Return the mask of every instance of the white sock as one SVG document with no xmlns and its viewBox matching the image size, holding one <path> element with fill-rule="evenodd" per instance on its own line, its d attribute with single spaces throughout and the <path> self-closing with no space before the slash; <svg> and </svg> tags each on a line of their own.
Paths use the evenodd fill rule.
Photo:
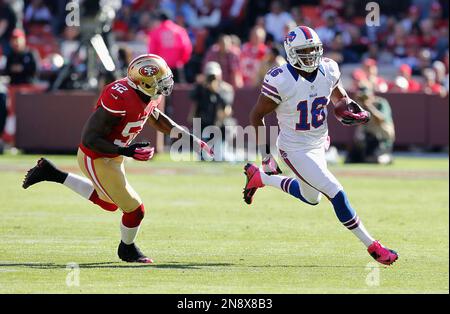
<svg viewBox="0 0 450 314">
<path fill-rule="evenodd" d="M 91 195 L 94 190 L 94 186 L 90 180 L 84 177 L 79 176 L 75 174 L 69 173 L 66 179 L 63 184 L 86 199 L 89 199 Z"/>
<path fill-rule="evenodd" d="M 123 225 L 122 221 L 120 224 L 121 236 L 121 241 L 128 245 L 134 243 L 135 240 L 140 227 L 140 225 L 136 227 L 130 228 L 127 227 Z"/>
<path fill-rule="evenodd" d="M 371 237 L 371 236 L 365 228 L 362 222 L 359 222 L 359 226 L 351 230 L 353 234 L 357 236 L 362 243 L 367 247 L 369 247 L 375 240 L 375 239 Z"/>
<path fill-rule="evenodd" d="M 261 171 L 260 173 L 262 182 L 265 184 L 263 185 L 267 185 L 275 187 L 279 189 L 281 189 L 281 183 L 283 179 L 287 178 L 287 177 L 276 175 L 272 175 L 270 176 Z"/>
</svg>

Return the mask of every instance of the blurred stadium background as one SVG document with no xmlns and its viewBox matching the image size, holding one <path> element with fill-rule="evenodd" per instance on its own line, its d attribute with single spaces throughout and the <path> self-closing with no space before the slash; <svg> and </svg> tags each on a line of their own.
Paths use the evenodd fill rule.
<svg viewBox="0 0 450 314">
<path fill-rule="evenodd" d="M 71 0 L 0 0 L 0 151 L 5 152 L 0 158 L 0 293 L 104 293 L 237 293 L 448 293 L 448 220 L 449 53 L 448 48 L 448 1 L 414 0 L 380 0 L 380 26 L 366 26 L 366 1 L 320 0 L 289 1 L 247 0 L 125 0 L 121 1 Z M 149 267 L 120 263 L 115 255 L 118 214 L 102 211 L 65 189 L 47 183 L 25 191 L 20 187 L 23 176 L 39 157 L 32 154 L 75 153 L 83 126 L 105 84 L 124 75 L 128 61 L 136 55 L 153 51 L 165 57 L 176 76 L 175 89 L 162 108 L 180 124 L 190 126 L 196 86 L 205 82 L 205 64 L 217 60 L 224 78 L 235 89 L 230 120 L 239 125 L 248 126 L 248 114 L 258 95 L 261 76 L 270 67 L 284 61 L 283 37 L 296 23 L 315 27 L 324 42 L 326 55 L 340 63 L 344 86 L 355 96 L 364 88 L 374 92 L 390 105 L 395 128 L 394 163 L 390 166 L 334 164 L 329 166 L 342 182 L 369 230 L 400 251 L 401 258 L 392 268 L 373 268 L 372 260 L 352 236 L 339 226 L 327 201 L 311 209 L 270 188 L 258 194 L 254 204 L 248 208 L 242 201 L 242 163 L 215 163 L 173 162 L 165 151 L 170 142 L 147 127 L 141 137 L 151 140 L 160 153 L 149 163 L 128 162 L 127 178 L 150 206 L 138 241 L 142 249 L 152 255 L 157 262 Z M 359 129 L 343 127 L 333 116 L 328 121 L 333 144 L 343 153 L 354 145 Z M 79 173 L 74 155 L 50 157 L 60 168 Z M 80 266 L 80 286 L 67 284 L 68 264 L 73 262 Z M 367 281 L 374 269 L 379 273 L 381 282 L 375 285 Z M 271 117 L 266 122 L 276 126 L 276 119 Z"/>
<path fill-rule="evenodd" d="M 107 83 L 124 75 L 128 61 L 137 55 L 148 52 L 163 55 L 172 68 L 177 82 L 174 93 L 167 101 L 165 110 L 183 125 L 190 126 L 188 119 L 192 102 L 188 97 L 194 85 L 202 80 L 202 72 L 207 61 L 217 61 L 221 66 L 224 80 L 234 87 L 233 117 L 237 123 L 244 126 L 248 124 L 248 113 L 258 94 L 262 74 L 270 67 L 284 61 L 283 38 L 287 31 L 296 25 L 308 25 L 316 29 L 324 44 L 325 56 L 333 58 L 340 64 L 343 75 L 342 80 L 347 89 L 354 92 L 362 81 L 389 102 L 395 126 L 395 150 L 448 151 L 448 90 L 449 86 L 448 17 L 448 1 L 420 0 L 377 1 L 380 7 L 380 25 L 375 27 L 366 25 L 366 4 L 370 1 L 314 0 L 297 1 L 293 0 L 272 1 L 266 0 L 116 0 L 102 1 L 0 0 L 0 102 L 2 106 L 0 117 L 0 131 L 4 128 L 2 147 L 19 149 L 25 152 L 74 152 L 78 144 L 81 128 L 93 105 L 100 89 Z M 333 118 L 329 119 L 333 144 L 340 148 L 345 148 L 352 143 L 354 130 L 341 127 Z M 159 151 L 164 149 L 164 139 L 148 129 L 143 136 L 155 142 Z M 277 124 L 275 119 L 268 124 Z"/>
</svg>

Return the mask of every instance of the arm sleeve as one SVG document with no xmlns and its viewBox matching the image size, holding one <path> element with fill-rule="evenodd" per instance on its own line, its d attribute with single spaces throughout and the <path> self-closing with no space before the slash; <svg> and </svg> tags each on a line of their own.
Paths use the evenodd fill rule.
<svg viewBox="0 0 450 314">
<path fill-rule="evenodd" d="M 336 86 L 338 83 L 340 79 L 341 75 L 338 64 L 333 60 L 328 58 L 325 58 L 325 62 L 329 63 L 328 64 L 329 72 L 331 76 L 331 78 L 333 82 L 333 86 Z"/>
<path fill-rule="evenodd" d="M 98 102 L 98 106 L 101 107 L 100 106 L 107 111 L 112 115 L 119 117 L 122 117 L 126 115 L 125 104 L 125 103 L 122 97 L 110 89 L 106 89 L 102 94 Z"/>
<path fill-rule="evenodd" d="M 277 79 L 275 74 L 278 68 L 271 68 L 265 76 L 261 86 L 261 94 L 273 100 L 276 104 L 280 104 L 282 100 L 281 93 L 280 95 L 279 89 L 279 80 Z"/>
</svg>

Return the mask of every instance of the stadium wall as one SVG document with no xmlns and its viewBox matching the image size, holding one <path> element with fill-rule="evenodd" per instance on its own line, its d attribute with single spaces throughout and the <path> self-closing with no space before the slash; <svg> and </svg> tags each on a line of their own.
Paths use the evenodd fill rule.
<svg viewBox="0 0 450 314">
<path fill-rule="evenodd" d="M 16 147 L 27 152 L 74 152 L 79 143 L 83 125 L 90 114 L 96 101 L 97 94 L 89 92 L 68 92 L 61 91 L 52 93 L 32 92 L 22 92 L 17 94 L 15 98 L 16 122 L 16 132 L 15 137 Z M 413 146 L 427 148 L 437 148 L 448 147 L 449 137 L 449 106 L 448 99 L 437 96 L 421 94 L 403 94 L 389 93 L 383 95 L 391 104 L 396 131 L 396 148 L 405 148 Z M 238 89 L 236 93 L 234 105 L 234 115 L 239 125 L 248 126 L 248 115 L 258 96 L 260 90 L 254 89 Z M 179 86 L 168 101 L 171 107 L 170 114 L 181 125 L 190 126 L 186 118 L 190 109 L 189 92 L 190 86 Z M 328 121 L 333 145 L 343 147 L 351 143 L 354 129 L 349 127 L 342 126 L 334 117 L 330 117 Z M 143 132 L 138 139 L 145 139 L 157 144 L 157 149 L 162 150 L 163 137 L 150 128 L 145 128 Z M 276 119 L 273 114 L 265 121 L 269 125 L 276 125 Z"/>
</svg>

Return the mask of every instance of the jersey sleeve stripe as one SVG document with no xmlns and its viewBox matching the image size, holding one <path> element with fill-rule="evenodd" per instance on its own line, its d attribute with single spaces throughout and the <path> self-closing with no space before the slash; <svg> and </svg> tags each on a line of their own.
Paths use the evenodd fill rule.
<svg viewBox="0 0 450 314">
<path fill-rule="evenodd" d="M 279 94 L 278 89 L 273 86 L 271 86 L 271 85 L 264 82 L 263 83 L 262 85 L 273 92 L 277 94 Z"/>
<path fill-rule="evenodd" d="M 123 111 L 113 110 L 109 108 L 104 104 L 102 100 L 101 99 L 101 104 L 104 109 L 112 113 L 117 114 L 125 115 L 126 111 Z"/>
<path fill-rule="evenodd" d="M 274 93 L 263 86 L 261 91 L 262 93 L 275 98 L 279 100 L 280 101 L 282 100 L 280 96 Z"/>
</svg>

